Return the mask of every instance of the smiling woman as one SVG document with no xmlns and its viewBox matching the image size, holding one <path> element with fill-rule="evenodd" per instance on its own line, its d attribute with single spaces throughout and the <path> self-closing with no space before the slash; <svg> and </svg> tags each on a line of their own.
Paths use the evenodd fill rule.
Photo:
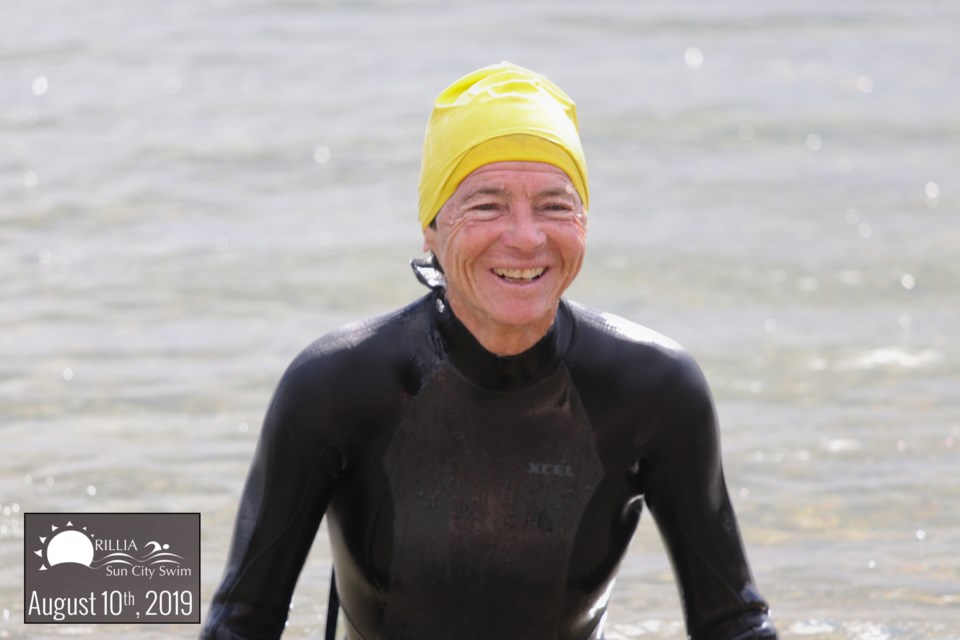
<svg viewBox="0 0 960 640">
<path fill-rule="evenodd" d="M 619 318 L 587 309 L 561 298 L 580 270 L 585 252 L 588 190 L 572 100 L 557 87 L 532 71 L 504 63 L 472 72 L 441 93 L 428 126 L 421 177 L 420 220 L 431 261 L 413 265 L 430 293 L 396 312 L 332 332 L 306 349 L 287 370 L 270 406 L 241 503 L 229 562 L 204 631 L 208 638 L 277 637 L 282 632 L 296 580 L 322 518 L 327 516 L 339 595 L 350 639 L 583 640 L 602 637 L 606 610 L 617 571 L 646 502 L 657 520 L 680 583 L 689 635 L 696 640 L 770 640 L 777 637 L 765 604 L 754 586 L 723 477 L 715 412 L 707 385 L 696 363 L 671 340 Z"/>
<path fill-rule="evenodd" d="M 445 272 L 447 300 L 458 318 L 489 351 L 501 355 L 513 355 L 528 349 L 544 335 L 552 324 L 561 296 L 580 271 L 585 251 L 586 218 L 580 198 L 568 176 L 559 168 L 544 163 L 524 162 L 497 162 L 479 168 L 466 177 L 438 214 L 435 224 L 424 229 L 425 248 L 433 252 Z"/>
</svg>

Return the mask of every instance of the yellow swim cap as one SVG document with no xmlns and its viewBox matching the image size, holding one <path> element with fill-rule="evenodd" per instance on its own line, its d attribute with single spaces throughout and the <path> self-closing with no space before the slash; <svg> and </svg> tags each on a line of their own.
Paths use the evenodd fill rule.
<svg viewBox="0 0 960 640">
<path fill-rule="evenodd" d="M 503 62 L 470 73 L 447 87 L 437 98 L 425 133 L 419 189 L 419 217 L 422 228 L 427 227 L 464 178 L 481 166 L 500 161 L 535 161 L 555 165 L 567 174 L 581 198 L 585 211 L 589 205 L 586 164 L 579 136 L 575 104 L 561 89 L 540 74 L 507 62 Z"/>
</svg>

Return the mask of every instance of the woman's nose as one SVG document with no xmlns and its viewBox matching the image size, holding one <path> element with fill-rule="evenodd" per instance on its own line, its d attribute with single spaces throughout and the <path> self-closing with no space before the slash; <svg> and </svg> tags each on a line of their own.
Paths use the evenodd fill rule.
<svg viewBox="0 0 960 640">
<path fill-rule="evenodd" d="M 509 218 L 509 225 L 503 235 L 503 240 L 506 245 L 520 250 L 529 251 L 537 249 L 546 243 L 546 235 L 529 202 L 513 206 Z"/>
</svg>

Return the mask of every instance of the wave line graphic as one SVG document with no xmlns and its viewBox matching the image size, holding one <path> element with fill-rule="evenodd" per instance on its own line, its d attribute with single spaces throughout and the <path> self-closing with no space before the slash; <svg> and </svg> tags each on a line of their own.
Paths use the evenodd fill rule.
<svg viewBox="0 0 960 640">
<path fill-rule="evenodd" d="M 140 557 L 136 557 L 130 554 L 122 552 L 114 552 L 93 560 L 88 567 L 94 569 L 100 569 L 107 565 L 115 564 L 136 565 L 174 564 L 179 565 L 185 560 L 182 556 L 168 551 L 160 551 L 159 545 L 145 555 Z"/>
</svg>

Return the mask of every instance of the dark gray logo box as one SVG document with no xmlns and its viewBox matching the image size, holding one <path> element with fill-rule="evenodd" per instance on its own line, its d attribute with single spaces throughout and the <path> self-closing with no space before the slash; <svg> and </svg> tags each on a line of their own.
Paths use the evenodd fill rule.
<svg viewBox="0 0 960 640">
<path fill-rule="evenodd" d="M 200 513 L 24 513 L 24 622 L 32 623 L 200 623 Z"/>
</svg>

